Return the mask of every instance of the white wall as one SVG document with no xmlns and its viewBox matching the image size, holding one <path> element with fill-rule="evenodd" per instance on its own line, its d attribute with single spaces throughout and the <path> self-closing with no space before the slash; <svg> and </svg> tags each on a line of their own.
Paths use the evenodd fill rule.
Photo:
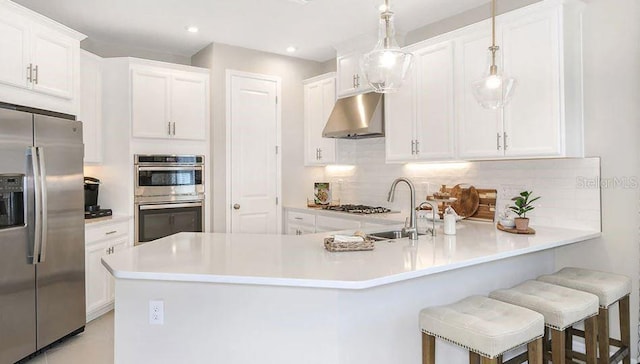
<svg viewBox="0 0 640 364">
<path fill-rule="evenodd" d="M 558 252 L 556 260 L 558 266 L 575 265 L 619 273 L 632 277 L 634 282 L 631 298 L 632 338 L 633 347 L 631 351 L 633 357 L 637 357 L 638 289 L 639 264 L 640 194 L 638 183 L 640 176 L 640 148 L 638 144 L 640 133 L 640 27 L 640 3 L 636 0 L 590 0 L 584 12 L 584 62 L 585 146 L 587 155 L 600 156 L 602 161 L 602 177 L 605 182 L 619 180 L 636 181 L 630 185 L 606 185 L 602 187 L 603 237 L 586 244 L 565 248 Z"/>
<path fill-rule="evenodd" d="M 226 200 L 226 177 L 225 173 L 226 157 L 226 89 L 226 77 L 225 73 L 227 69 L 270 75 L 280 76 L 282 80 L 282 153 L 282 205 L 286 206 L 305 200 L 307 196 L 311 196 L 313 191 L 313 182 L 321 178 L 323 174 L 322 168 L 304 168 L 303 163 L 304 134 L 303 125 L 303 80 L 319 74 L 322 70 L 321 63 L 215 43 L 202 50 L 192 58 L 192 65 L 211 69 L 211 87 L 212 125 L 211 132 L 213 184 L 213 231 L 222 232 L 226 230 L 226 214 L 232 203 Z"/>
</svg>

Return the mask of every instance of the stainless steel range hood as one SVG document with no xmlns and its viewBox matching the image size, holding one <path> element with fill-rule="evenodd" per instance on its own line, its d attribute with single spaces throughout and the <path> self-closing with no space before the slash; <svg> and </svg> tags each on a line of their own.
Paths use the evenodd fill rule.
<svg viewBox="0 0 640 364">
<path fill-rule="evenodd" d="M 354 96 L 338 99 L 323 131 L 323 137 L 332 138 L 345 138 L 352 139 L 367 138 L 384 137 L 384 99 L 383 94 L 371 92 Z"/>
</svg>

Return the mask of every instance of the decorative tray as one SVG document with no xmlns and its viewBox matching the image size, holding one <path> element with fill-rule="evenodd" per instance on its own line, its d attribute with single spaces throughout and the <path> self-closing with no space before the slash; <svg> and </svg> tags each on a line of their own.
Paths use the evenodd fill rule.
<svg viewBox="0 0 640 364">
<path fill-rule="evenodd" d="M 331 252 L 361 251 L 373 250 L 375 247 L 374 241 L 368 238 L 367 238 L 360 242 L 335 242 L 333 237 L 329 237 L 324 239 L 324 243 L 325 249 Z"/>
<path fill-rule="evenodd" d="M 497 229 L 503 231 L 514 234 L 525 234 L 532 235 L 536 233 L 534 229 L 529 227 L 527 230 L 518 230 L 515 228 L 509 228 L 505 227 L 499 223 L 496 225 Z"/>
</svg>

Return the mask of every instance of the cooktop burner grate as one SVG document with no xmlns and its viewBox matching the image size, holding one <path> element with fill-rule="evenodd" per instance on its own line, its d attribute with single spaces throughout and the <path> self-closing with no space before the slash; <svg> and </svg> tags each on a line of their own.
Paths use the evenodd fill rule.
<svg viewBox="0 0 640 364">
<path fill-rule="evenodd" d="M 360 205 L 346 204 L 348 205 L 328 206 L 323 209 L 329 210 L 338 211 L 356 214 L 367 214 L 388 213 L 392 211 L 385 207 L 376 207 L 364 205 Z"/>
</svg>

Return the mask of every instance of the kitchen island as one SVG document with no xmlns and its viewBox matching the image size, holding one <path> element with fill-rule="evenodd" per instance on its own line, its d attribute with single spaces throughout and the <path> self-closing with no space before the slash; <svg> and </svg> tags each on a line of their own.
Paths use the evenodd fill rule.
<svg viewBox="0 0 640 364">
<path fill-rule="evenodd" d="M 322 243 L 326 233 L 300 236 L 187 233 L 181 233 L 103 258 L 103 263 L 116 279 L 115 363 L 153 362 L 160 363 L 259 363 L 352 364 L 391 363 L 420 364 L 420 334 L 417 315 L 422 307 L 452 302 L 472 294 L 485 294 L 497 288 L 508 287 L 554 270 L 554 248 L 599 237 L 601 232 L 537 227 L 537 235 L 514 235 L 496 230 L 492 223 L 461 222 L 456 236 L 422 236 L 413 244 L 407 239 L 376 243 L 376 250 L 363 252 L 331 253 L 325 250 Z M 438 345 L 438 357 L 447 358 L 444 362 L 455 363 L 468 361 L 466 352 L 450 345 Z M 164 306 L 163 325 L 150 325 L 149 304 L 150 300 L 161 300 Z"/>
</svg>

